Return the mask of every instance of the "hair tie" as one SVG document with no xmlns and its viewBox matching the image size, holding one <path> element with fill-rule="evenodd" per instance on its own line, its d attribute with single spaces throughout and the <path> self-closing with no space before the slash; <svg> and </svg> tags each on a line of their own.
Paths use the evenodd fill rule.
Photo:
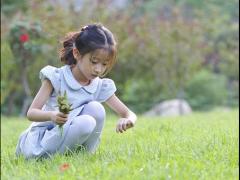
<svg viewBox="0 0 240 180">
<path fill-rule="evenodd" d="M 85 31 L 88 27 L 89 26 L 85 26 L 81 28 L 82 33 L 84 31 Z"/>
<path fill-rule="evenodd" d="M 75 42 L 73 42 L 73 48 L 76 48 Z"/>
</svg>

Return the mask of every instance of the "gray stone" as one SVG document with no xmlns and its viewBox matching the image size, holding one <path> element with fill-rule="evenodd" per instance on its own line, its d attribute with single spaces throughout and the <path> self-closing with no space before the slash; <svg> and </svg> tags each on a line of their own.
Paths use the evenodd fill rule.
<svg viewBox="0 0 240 180">
<path fill-rule="evenodd" d="M 164 101 L 156 105 L 150 110 L 145 113 L 144 114 L 144 115 L 149 116 L 176 116 L 189 114 L 193 111 L 192 110 L 189 104 L 185 100 L 181 99 L 174 99 L 170 100 Z"/>
</svg>

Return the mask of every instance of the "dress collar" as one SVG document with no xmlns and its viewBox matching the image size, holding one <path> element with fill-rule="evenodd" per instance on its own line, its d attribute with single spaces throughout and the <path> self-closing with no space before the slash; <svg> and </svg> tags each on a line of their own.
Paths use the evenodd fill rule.
<svg viewBox="0 0 240 180">
<path fill-rule="evenodd" d="M 89 85 L 85 86 L 81 85 L 74 77 L 71 70 L 69 65 L 66 65 L 62 67 L 63 71 L 63 74 L 66 82 L 69 87 L 74 90 L 78 90 L 82 88 L 89 93 L 93 94 L 94 93 L 96 92 L 98 85 L 99 81 L 99 77 L 94 78 L 90 83 Z"/>
</svg>

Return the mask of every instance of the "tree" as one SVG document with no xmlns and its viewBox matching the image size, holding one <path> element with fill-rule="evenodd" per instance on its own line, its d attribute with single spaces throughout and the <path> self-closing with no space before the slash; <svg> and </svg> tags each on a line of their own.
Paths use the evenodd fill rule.
<svg viewBox="0 0 240 180">
<path fill-rule="evenodd" d="M 16 21 L 16 22 L 12 24 L 9 35 L 9 42 L 14 58 L 15 63 L 18 67 L 14 73 L 20 75 L 20 80 L 23 86 L 24 92 L 26 97 L 24 100 L 21 115 L 25 115 L 26 112 L 29 105 L 32 100 L 31 92 L 28 81 L 27 77 L 28 77 L 27 69 L 30 64 L 32 64 L 33 60 L 33 55 L 37 53 L 41 50 L 41 46 L 42 45 L 38 44 L 37 38 L 38 40 L 41 36 L 41 28 L 39 23 L 26 21 L 20 20 L 22 21 Z"/>
</svg>

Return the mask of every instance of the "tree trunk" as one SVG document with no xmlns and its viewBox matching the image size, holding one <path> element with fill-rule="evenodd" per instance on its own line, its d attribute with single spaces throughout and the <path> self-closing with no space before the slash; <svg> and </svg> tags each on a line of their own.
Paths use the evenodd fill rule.
<svg viewBox="0 0 240 180">
<path fill-rule="evenodd" d="M 22 116 L 20 117 L 26 116 L 28 109 L 32 101 L 32 98 L 30 97 L 28 97 L 25 99 L 24 100 L 22 108 L 20 116 Z"/>
<path fill-rule="evenodd" d="M 12 95 L 9 96 L 8 103 L 7 116 L 8 116 L 12 115 L 14 106 L 14 102 L 15 94 L 17 94 L 13 92 L 9 93 Z"/>
<path fill-rule="evenodd" d="M 22 60 L 21 76 L 21 80 L 24 90 L 26 96 L 24 100 L 20 115 L 21 116 L 25 116 L 32 100 L 31 93 L 29 86 L 29 84 L 27 78 L 27 70 L 26 66 L 25 59 Z"/>
</svg>

